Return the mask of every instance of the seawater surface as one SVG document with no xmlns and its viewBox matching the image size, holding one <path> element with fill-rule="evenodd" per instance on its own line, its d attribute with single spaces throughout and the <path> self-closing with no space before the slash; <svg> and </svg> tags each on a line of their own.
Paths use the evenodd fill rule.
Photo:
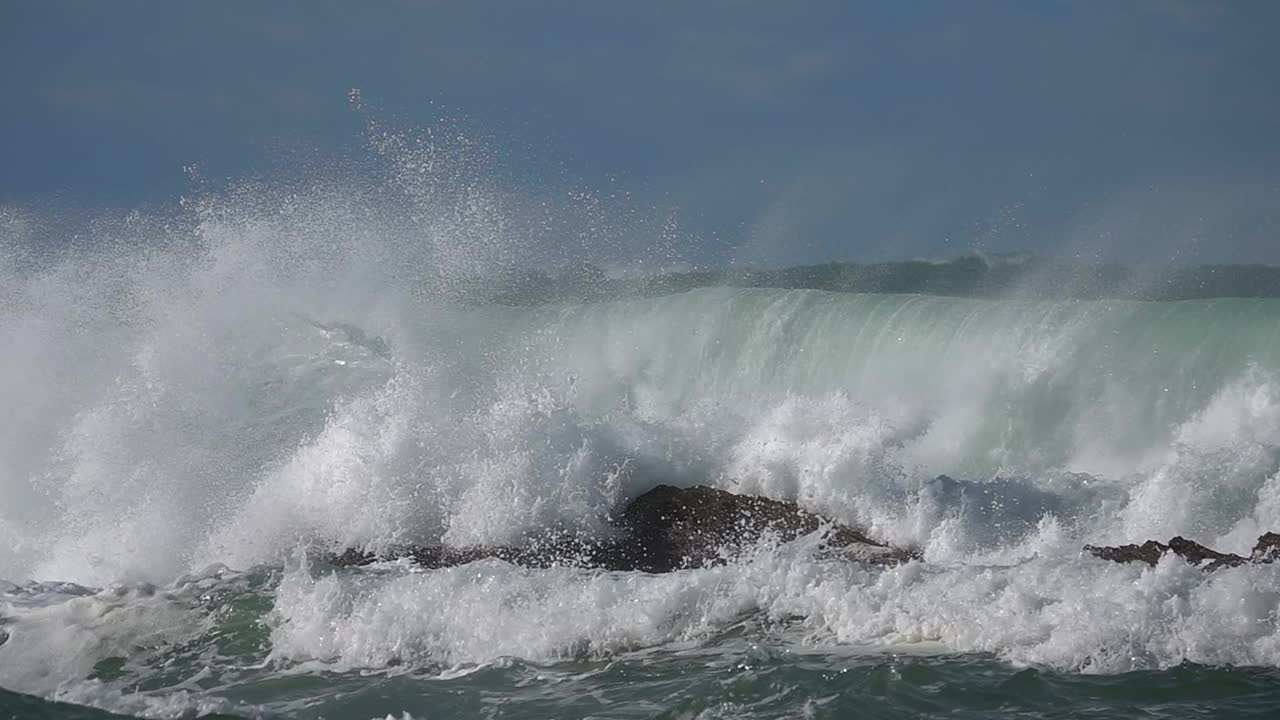
<svg viewBox="0 0 1280 720">
<path fill-rule="evenodd" d="M 98 220 L 85 235 L 50 244 L 48 216 L 6 207 L 0 231 L 0 530 L 0 717 L 850 717 L 1273 717 L 1280 704 L 1280 565 L 1244 566 L 1208 574 L 1172 557 L 1153 567 L 1114 564 L 1080 553 L 1081 546 L 1185 537 L 1241 554 L 1280 517 L 1280 300 L 1261 298 L 1170 301 L 989 299 L 719 287 L 655 296 L 510 306 L 460 301 L 439 283 L 525 260 L 501 198 L 481 186 L 417 183 L 407 160 L 374 189 L 244 187 L 191 200 L 175 213 Z M 784 499 L 923 554 L 924 561 L 882 569 L 822 557 L 817 537 L 753 548 L 735 564 L 656 575 L 558 568 L 531 571 L 493 560 L 429 572 L 394 562 L 336 570 L 315 558 L 327 551 L 418 543 L 515 543 L 540 530 L 604 533 L 611 510 L 660 483 L 714 487 Z"/>
</svg>

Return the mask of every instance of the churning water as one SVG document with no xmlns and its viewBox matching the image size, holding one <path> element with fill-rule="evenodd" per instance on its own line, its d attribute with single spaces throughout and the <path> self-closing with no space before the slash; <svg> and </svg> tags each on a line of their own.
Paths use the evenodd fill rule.
<svg viewBox="0 0 1280 720">
<path fill-rule="evenodd" d="M 195 194 L 178 209 L 98 219 L 60 237 L 48 212 L 5 208 L 0 238 L 0 715 L 19 717 L 181 717 L 202 714 L 259 717 L 813 717 L 918 715 L 1269 716 L 1280 704 L 1280 564 L 1203 572 L 1171 557 L 1152 568 L 1082 557 L 1080 546 L 1184 535 L 1223 550 L 1246 552 L 1259 532 L 1280 529 L 1280 300 L 1230 299 L 1171 302 L 996 300 L 710 287 L 666 296 L 521 306 L 456 301 L 449 282 L 571 254 L 530 240 L 530 206 L 424 144 L 386 133 L 374 144 L 384 161 L 374 180 L 255 183 Z M 514 567 L 495 560 L 427 573 L 396 562 L 341 571 L 307 562 L 308 551 L 414 543 L 510 543 L 545 527 L 599 533 L 611 509 L 657 484 L 704 485 L 792 500 L 892 543 L 922 548 L 926 560 L 884 570 L 820 557 L 813 541 L 761 547 L 738 564 L 659 575 Z"/>
</svg>

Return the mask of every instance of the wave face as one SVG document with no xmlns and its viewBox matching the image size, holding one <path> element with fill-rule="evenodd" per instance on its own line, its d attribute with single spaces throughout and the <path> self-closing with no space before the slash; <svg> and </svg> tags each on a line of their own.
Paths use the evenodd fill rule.
<svg viewBox="0 0 1280 720">
<path fill-rule="evenodd" d="M 928 645 L 1065 671 L 1119 672 L 1195 663 L 1280 666 L 1280 566 L 1242 567 L 1208 575 L 1171 559 L 1150 570 L 1080 557 L 1079 546 L 1185 535 L 1223 550 L 1243 552 L 1280 514 L 1280 299 L 1231 299 L 1170 302 L 993 300 L 714 287 L 653 298 L 524 307 L 457 304 L 424 279 L 512 262 L 512 249 L 492 245 L 484 194 L 454 193 L 447 210 L 419 204 L 412 219 L 365 194 L 245 190 L 204 200 L 174 217 L 136 215 L 95 225 L 93 242 L 42 247 L 37 214 L 6 209 L 0 255 L 0 389 L 9 419 L 0 425 L 0 579 L 0 680 L 3 688 L 146 715 L 243 708 L 230 700 L 248 667 L 349 672 L 392 666 L 422 670 L 594 658 L 724 637 L 749 617 L 806 646 L 881 648 Z M 597 533 L 611 508 L 657 484 L 704 484 L 791 500 L 898 544 L 922 547 L 927 561 L 885 571 L 819 559 L 805 542 L 764 549 L 742 564 L 662 576 L 520 569 L 496 563 L 423 574 L 399 566 L 326 575 L 300 561 L 302 548 L 381 547 L 404 542 L 507 543 L 546 526 Z M 216 701 L 191 689 L 200 672 L 214 673 Z"/>
<path fill-rule="evenodd" d="M 711 483 L 730 489 L 788 498 L 939 556 L 1001 547 L 975 517 L 942 534 L 959 497 L 982 496 L 1001 523 L 1069 522 L 1087 539 L 1111 542 L 1182 533 L 1243 550 L 1264 526 L 1280 440 L 1278 300 L 1059 303 L 740 289 L 706 289 L 654 299 L 572 306 L 461 308 L 377 286 L 365 298 L 292 284 L 240 245 L 247 257 L 153 257 L 67 263 L 25 279 L 5 321 L 5 393 L 20 416 L 6 434 L 1 576 L 100 583 L 129 578 L 157 581 L 217 561 L 240 567 L 281 560 L 300 542 L 380 545 L 400 541 L 509 542 L 547 523 L 595 529 L 613 505 L 657 482 Z"/>
</svg>

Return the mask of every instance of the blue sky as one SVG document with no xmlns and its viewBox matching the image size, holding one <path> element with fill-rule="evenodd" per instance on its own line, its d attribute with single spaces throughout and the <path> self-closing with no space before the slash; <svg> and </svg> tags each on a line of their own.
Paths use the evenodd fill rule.
<svg viewBox="0 0 1280 720">
<path fill-rule="evenodd" d="M 514 173 L 549 187 L 623 188 L 638 206 L 670 213 L 713 254 L 758 264 L 956 255 L 969 250 L 1051 252 L 1134 259 L 1280 262 L 1280 3 L 1263 0 L 925 1 L 503 2 L 7 2 L 0 3 L 0 203 L 20 205 L 50 201 L 127 206 L 173 197 L 189 189 L 181 167 L 197 162 L 219 178 L 277 170 L 283 147 L 338 154 L 359 144 L 363 118 L 349 108 L 347 93 L 354 86 L 378 113 L 413 127 L 460 123 L 497 146 Z"/>
</svg>

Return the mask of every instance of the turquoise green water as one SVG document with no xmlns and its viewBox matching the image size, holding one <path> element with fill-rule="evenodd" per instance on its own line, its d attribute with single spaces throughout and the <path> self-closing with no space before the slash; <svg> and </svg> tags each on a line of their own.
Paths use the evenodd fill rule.
<svg viewBox="0 0 1280 720">
<path fill-rule="evenodd" d="M 172 206 L 127 212 L 0 210 L 0 718 L 425 718 L 1280 717 L 1280 563 L 1204 572 L 1172 557 L 1152 567 L 1106 563 L 1080 547 L 1185 536 L 1223 551 L 1246 554 L 1259 534 L 1280 527 L 1280 270 L 1263 267 L 1130 269 L 1080 262 L 980 259 L 725 273 L 661 272 L 685 260 L 674 224 L 648 239 L 637 217 L 614 217 L 588 193 L 568 207 L 533 206 L 485 171 L 468 139 L 401 135 L 370 123 L 370 156 L 322 173 L 198 190 Z M 789 500 L 894 545 L 919 549 L 924 559 L 885 569 L 825 556 L 816 537 L 750 548 L 733 564 L 660 575 L 520 568 L 492 560 L 428 572 L 392 563 L 339 571 L 306 558 L 407 544 L 516 544 L 539 532 L 605 533 L 613 510 L 658 484 L 701 485 Z M 588 261 L 621 262 L 607 273 Z"/>
<path fill-rule="evenodd" d="M 1172 301 L 984 299 L 723 287 L 611 302 L 516 306 L 450 304 L 408 282 L 395 252 L 370 252 L 362 239 L 210 224 L 193 247 L 62 259 L 45 269 L 0 264 L 0 393 L 13 417 L 0 431 L 0 717 L 268 717 L 295 718 L 611 717 L 682 718 L 905 717 L 1274 717 L 1280 705 L 1280 565 L 1203 572 L 1173 557 L 1153 567 L 1112 564 L 1081 553 L 1081 546 L 1186 536 L 1224 551 L 1243 552 L 1280 517 L 1280 299 L 1257 298 Z M 663 575 L 518 568 L 494 560 L 429 573 L 394 564 L 340 570 L 302 562 L 310 553 L 411 543 L 510 544 L 550 527 L 589 535 L 605 531 L 611 510 L 660 483 L 709 486 L 785 499 L 923 555 L 923 561 L 885 569 L 824 557 L 816 537 L 751 549 L 739 563 Z"/>
<path fill-rule="evenodd" d="M 1253 669 L 1215 669 L 1189 665 L 1164 672 L 1140 672 L 1118 677 L 1082 677 L 1013 668 L 977 657 L 896 657 L 854 658 L 820 655 L 799 660 L 783 655 L 767 661 L 727 652 L 712 666 L 677 655 L 547 667 L 528 666 L 518 662 L 451 679 L 402 675 L 316 676 L 289 682 L 249 684 L 227 694 L 251 700 L 267 698 L 281 709 L 247 708 L 202 717 L 394 718 L 411 717 L 568 718 L 810 718 L 1001 717 L 1040 718 L 1273 718 L 1280 686 L 1276 671 Z M 0 691 L 0 717 L 98 720 L 125 716 Z"/>
</svg>

